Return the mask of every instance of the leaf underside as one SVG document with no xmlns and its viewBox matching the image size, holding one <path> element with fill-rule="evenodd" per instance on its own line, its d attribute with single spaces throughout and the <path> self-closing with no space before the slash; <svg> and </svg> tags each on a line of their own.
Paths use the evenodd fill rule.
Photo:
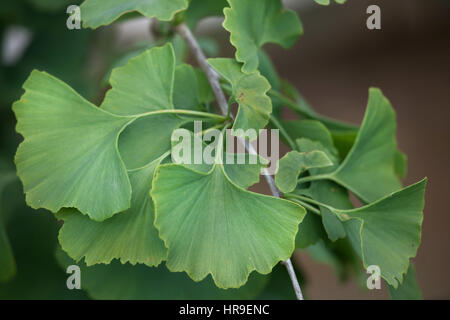
<svg viewBox="0 0 450 320">
<path fill-rule="evenodd" d="M 231 182 L 220 165 L 216 165 L 207 173 L 196 172 L 183 166 L 173 165 L 159 166 L 151 194 L 155 202 L 156 212 L 155 224 L 169 251 L 167 266 L 173 272 L 186 271 L 194 281 L 200 281 L 210 274 L 219 288 L 236 288 L 242 286 L 247 280 L 249 273 L 255 270 L 263 274 L 269 273 L 275 264 L 290 257 L 294 248 L 294 242 L 298 227 L 305 213 L 303 208 L 291 202 L 246 191 Z"/>
</svg>

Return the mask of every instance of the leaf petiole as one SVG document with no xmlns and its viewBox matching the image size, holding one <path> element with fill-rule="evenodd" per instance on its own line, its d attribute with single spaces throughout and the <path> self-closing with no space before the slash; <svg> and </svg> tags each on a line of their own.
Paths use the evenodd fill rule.
<svg viewBox="0 0 450 320">
<path fill-rule="evenodd" d="M 319 175 L 314 175 L 305 177 L 298 179 L 298 184 L 302 184 L 303 183 L 315 181 L 322 180 L 333 180 L 332 177 L 332 175 L 328 174 L 321 174 Z"/>
<path fill-rule="evenodd" d="M 214 119 L 220 121 L 226 121 L 228 118 L 217 114 L 204 112 L 187 110 L 179 109 L 168 109 L 164 110 L 161 110 L 153 111 L 136 115 L 128 116 L 123 116 L 128 118 L 137 119 L 152 115 L 163 114 L 175 114 L 192 116 L 197 117 L 201 117 Z"/>
<path fill-rule="evenodd" d="M 320 210 L 313 206 L 305 202 L 298 199 L 292 197 L 286 196 L 286 199 L 293 201 L 301 205 L 309 211 L 320 216 L 321 216 L 321 214 Z"/>
<path fill-rule="evenodd" d="M 285 194 L 285 197 L 290 198 L 296 199 L 302 202 L 304 202 L 316 205 L 320 207 L 323 207 L 328 209 L 333 212 L 338 211 L 336 208 L 330 206 L 307 197 L 289 193 L 290 194 Z"/>
</svg>

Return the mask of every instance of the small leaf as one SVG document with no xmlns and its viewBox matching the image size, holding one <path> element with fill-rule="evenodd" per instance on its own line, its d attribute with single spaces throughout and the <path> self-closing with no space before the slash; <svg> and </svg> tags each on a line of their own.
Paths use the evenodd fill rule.
<svg viewBox="0 0 450 320">
<path fill-rule="evenodd" d="M 102 0 L 85 0 L 81 6 L 81 15 L 83 22 L 83 27 L 95 29 L 103 25 L 108 25 L 126 13 L 137 12 L 149 18 L 155 17 L 160 20 L 167 21 L 172 20 L 176 13 L 186 9 L 188 6 L 188 0 L 130 0 L 110 0 L 106 1 Z"/>
<path fill-rule="evenodd" d="M 389 294 L 392 300 L 421 300 L 423 299 L 421 291 L 417 282 L 415 268 L 411 263 L 405 276 L 402 283 L 398 287 L 397 289 L 393 288 L 394 287 L 388 285 Z"/>
<path fill-rule="evenodd" d="M 388 100 L 384 97 L 379 89 L 371 89 L 366 114 L 354 145 L 347 157 L 341 165 L 331 176 L 332 179 L 349 189 L 365 202 L 371 202 L 379 199 L 389 193 L 400 189 L 401 185 L 396 172 L 394 163 L 395 155 L 397 151 L 396 135 L 396 126 L 395 113 Z"/>
<path fill-rule="evenodd" d="M 259 63 L 259 59 L 258 55 L 260 47 L 267 43 L 275 43 L 280 45 L 285 48 L 291 47 L 299 36 L 303 33 L 302 25 L 296 13 L 283 7 L 280 0 L 259 0 L 255 6 L 255 0 L 228 0 L 230 8 L 224 8 L 225 19 L 223 26 L 231 35 L 230 41 L 236 49 L 236 60 L 243 63 L 242 69 L 244 73 L 253 73 L 258 69 Z"/>
<path fill-rule="evenodd" d="M 319 121 L 315 120 L 291 120 L 289 121 L 281 121 L 283 127 L 288 133 L 292 139 L 296 140 L 300 138 L 305 138 L 310 140 L 319 142 L 328 150 L 335 156 L 337 156 L 337 151 L 334 145 L 333 139 L 330 131 L 326 128 L 324 124 Z"/>
<path fill-rule="evenodd" d="M 330 166 L 333 164 L 324 152 L 320 151 L 317 151 L 301 153 L 296 151 L 291 151 L 285 155 L 282 159 L 279 160 L 278 169 L 275 178 L 275 182 L 278 188 L 284 193 L 292 192 L 296 187 L 298 178 L 300 174 L 312 168 L 320 168 Z"/>
<path fill-rule="evenodd" d="M 173 96 L 175 109 L 184 109 L 198 111 L 204 111 L 205 109 L 204 105 L 212 103 L 215 99 L 210 85 L 203 71 L 194 68 L 190 65 L 186 64 L 179 64 L 175 70 L 175 79 Z"/>
<path fill-rule="evenodd" d="M 347 190 L 331 181 L 316 181 L 311 183 L 310 192 L 313 198 L 318 201 L 340 209 L 352 209 L 353 205 L 351 204 Z M 326 207 L 321 207 L 320 210 L 322 218 L 323 224 L 330 240 L 333 241 L 346 237 L 346 233 L 341 221 Z"/>
<path fill-rule="evenodd" d="M 224 158 L 230 157 L 234 159 L 231 164 L 224 160 L 224 164 L 223 166 L 226 174 L 234 184 L 244 189 L 247 189 L 253 185 L 259 182 L 262 168 L 267 167 L 267 163 L 262 157 L 257 157 L 256 162 L 252 162 L 250 154 L 237 154 L 225 153 Z M 238 164 L 243 159 L 245 164 Z"/>
<path fill-rule="evenodd" d="M 316 112 L 296 89 L 291 84 L 284 80 L 283 85 L 283 91 L 287 96 L 289 98 L 293 100 L 293 104 L 291 106 L 301 117 L 305 117 L 308 119 L 319 121 L 324 124 L 331 134 L 336 148 L 339 152 L 340 158 L 345 158 L 352 147 L 355 141 L 359 128 L 356 126 L 322 116 Z"/>
<path fill-rule="evenodd" d="M 315 244 L 319 241 L 327 236 L 323 227 L 322 222 L 320 216 L 308 211 L 305 217 L 299 226 L 299 231 L 296 238 L 296 248 L 301 249 L 308 247 Z"/>
<path fill-rule="evenodd" d="M 175 73 L 175 57 L 173 46 L 169 43 L 162 47 L 155 47 L 148 50 L 136 57 L 129 60 L 125 66 L 114 69 L 111 74 L 110 81 L 112 88 L 108 91 L 102 104 L 101 108 L 115 114 L 122 115 L 136 115 L 154 111 L 174 108 L 173 101 L 173 92 Z"/>
<path fill-rule="evenodd" d="M 253 157 L 246 153 L 224 153 L 223 160 L 223 165 L 225 172 L 232 182 L 244 189 L 247 189 L 259 181 L 261 169 L 267 165 L 267 161 L 261 157 L 257 156 Z M 209 164 L 204 161 L 203 152 L 208 145 L 198 136 L 194 135 L 194 133 L 185 129 L 185 133 L 182 141 L 172 141 L 172 162 L 176 164 L 180 164 L 194 171 L 205 173 L 207 173 L 212 169 L 213 164 Z M 178 156 L 183 157 L 182 161 L 174 161 L 174 153 Z M 201 163 L 197 163 L 195 159 L 201 159 Z M 189 141 L 187 142 L 183 140 L 189 136 Z M 202 146 L 202 148 L 196 148 L 196 146 Z M 184 151 L 188 153 L 188 155 L 184 155 Z M 190 147 L 188 151 L 184 149 Z"/>
<path fill-rule="evenodd" d="M 151 194 L 155 202 L 156 214 L 155 225 L 169 250 L 167 265 L 172 272 L 186 271 L 193 280 L 200 281 L 210 274 L 219 288 L 237 288 L 245 284 L 250 273 L 255 270 L 263 274 L 269 273 L 275 264 L 290 257 L 294 248 L 294 242 L 298 227 L 305 214 L 303 207 L 289 201 L 249 192 L 239 187 L 230 180 L 219 160 L 222 156 L 218 154 L 214 165 L 208 173 L 197 172 L 180 165 L 169 164 L 158 167 Z M 218 150 L 222 150 L 222 146 L 218 146 Z"/>
<path fill-rule="evenodd" d="M 158 232 L 154 226 L 154 206 L 149 194 L 155 170 L 162 159 L 158 159 L 147 166 L 129 173 L 132 189 L 131 207 L 123 213 L 118 214 L 108 220 L 101 222 L 92 221 L 88 217 L 81 215 L 74 209 L 64 209 L 57 214 L 58 218 L 65 221 L 59 233 L 59 241 L 62 247 L 69 255 L 78 262 L 84 257 L 87 266 L 101 263 L 108 264 L 114 259 L 119 259 L 122 264 L 129 262 L 134 265 L 138 263 L 155 266 L 161 263 L 167 257 L 167 251 L 163 243 L 158 236 Z"/>
<path fill-rule="evenodd" d="M 197 77 L 198 91 L 198 95 L 199 101 L 203 104 L 207 105 L 211 103 L 215 100 L 215 97 L 210 85 L 210 84 L 204 72 L 198 69 L 194 69 Z"/>
<path fill-rule="evenodd" d="M 102 221 L 130 207 L 131 189 L 126 170 L 117 150 L 117 139 L 124 127 L 130 122 L 130 118 L 116 116 L 96 107 L 81 97 L 63 82 L 43 72 L 33 71 L 24 85 L 25 93 L 20 100 L 12 106 L 18 122 L 16 130 L 24 136 L 24 140 L 18 148 L 15 159 L 18 175 L 23 182 L 27 203 L 34 208 L 44 208 L 56 213 L 63 207 L 73 207 L 97 221 Z"/>
<path fill-rule="evenodd" d="M 381 271 L 381 275 L 389 284 L 395 288 L 403 281 L 403 276 L 407 271 L 411 258 L 415 256 L 421 239 L 421 227 L 423 218 L 424 198 L 426 179 L 422 181 L 385 197 L 375 202 L 363 207 L 351 210 L 342 210 L 332 209 L 344 222 L 345 229 L 354 249 L 360 254 L 365 268 L 371 265 L 378 265 Z"/>
<path fill-rule="evenodd" d="M 315 181 L 311 182 L 311 186 L 308 190 L 309 196 L 318 201 L 340 209 L 349 209 L 353 208 L 349 198 L 347 190 L 332 181 L 323 180 L 321 181 Z M 324 147 L 320 142 L 316 142 L 303 138 L 295 140 L 301 152 L 312 152 L 316 150 L 322 151 L 326 153 L 329 159 L 333 162 L 332 166 L 324 168 L 312 169 L 310 170 L 311 174 L 323 174 L 331 171 L 332 173 L 338 166 L 338 160 L 334 155 L 330 149 Z M 342 222 L 326 207 L 320 207 L 320 210 L 323 224 L 330 240 L 335 241 L 338 239 L 344 238 L 346 235 Z"/>
<path fill-rule="evenodd" d="M 266 95 L 270 88 L 270 84 L 265 78 L 258 73 L 248 74 L 244 74 L 241 70 L 240 64 L 233 59 L 217 58 L 215 59 L 208 59 L 208 63 L 223 77 L 231 84 L 233 96 L 236 101 L 239 105 L 239 109 L 233 127 L 233 134 L 238 135 L 237 129 L 241 129 L 245 131 L 249 129 L 253 129 L 258 130 L 264 128 L 268 123 L 272 109 L 271 99 Z"/>
</svg>

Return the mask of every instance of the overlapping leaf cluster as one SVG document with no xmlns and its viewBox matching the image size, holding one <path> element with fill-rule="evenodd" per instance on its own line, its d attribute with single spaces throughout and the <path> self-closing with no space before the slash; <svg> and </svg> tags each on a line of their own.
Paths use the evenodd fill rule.
<svg viewBox="0 0 450 320">
<path fill-rule="evenodd" d="M 181 165 L 171 161 L 173 130 L 183 127 L 188 133 L 194 120 L 201 120 L 221 129 L 227 128 L 231 119 L 207 111 L 213 96 L 202 72 L 187 64 L 177 62 L 172 44 L 151 48 L 112 71 L 109 81 L 111 86 L 99 108 L 88 102 L 63 82 L 44 72 L 34 70 L 24 85 L 25 93 L 13 107 L 17 120 L 17 131 L 25 137 L 16 154 L 17 171 L 31 207 L 48 209 L 64 222 L 58 237 L 63 251 L 58 252 L 58 258 L 64 266 L 72 259 L 82 262 L 89 279 L 85 285 L 94 298 L 161 298 L 174 292 L 157 295 L 156 288 L 175 272 L 185 272 L 191 279 L 202 282 L 196 286 L 184 275 L 179 275 L 179 288 L 192 292 L 192 297 L 231 297 L 212 285 L 209 274 L 218 288 L 242 288 L 234 291 L 238 297 L 252 297 L 263 288 L 268 279 L 253 272 L 269 274 L 278 262 L 288 259 L 295 249 L 322 250 L 331 256 L 338 256 L 336 242 L 353 249 L 341 262 L 355 261 L 358 256 L 364 267 L 379 265 L 383 279 L 392 287 L 393 296 L 402 297 L 401 283 L 406 283 L 408 295 L 416 287 L 410 261 L 415 255 L 420 242 L 425 180 L 402 190 L 399 178 L 406 173 L 405 156 L 397 149 L 395 113 L 389 102 L 378 89 L 371 89 L 365 117 L 360 128 L 329 119 L 317 114 L 291 86 L 280 80 L 262 46 L 269 42 L 289 48 L 304 31 L 296 13 L 284 8 L 280 0 L 243 0 L 112 1 L 86 0 L 82 6 L 84 26 L 94 28 L 109 24 L 126 13 L 135 12 L 162 20 L 180 22 L 183 18 L 192 27 L 205 16 L 224 14 L 223 26 L 230 34 L 230 42 L 236 49 L 235 59 L 223 58 L 209 59 L 208 63 L 221 75 L 224 89 L 239 107 L 232 129 L 235 134 L 250 129 L 261 129 L 270 124 L 280 130 L 283 137 L 293 150 L 280 160 L 275 181 L 285 199 L 253 193 L 246 189 L 258 181 L 260 165 L 223 165 L 224 152 L 222 136 L 216 142 L 218 146 L 213 165 Z M 280 116 L 283 106 L 298 112 L 299 120 L 285 122 Z M 363 206 L 355 209 L 349 199 L 349 191 L 363 201 Z M 115 287 L 98 283 L 109 283 L 100 279 L 114 279 L 123 284 Z M 117 287 L 130 289 L 125 293 L 117 291 Z M 316 1 L 326 5 L 330 1 Z"/>
</svg>

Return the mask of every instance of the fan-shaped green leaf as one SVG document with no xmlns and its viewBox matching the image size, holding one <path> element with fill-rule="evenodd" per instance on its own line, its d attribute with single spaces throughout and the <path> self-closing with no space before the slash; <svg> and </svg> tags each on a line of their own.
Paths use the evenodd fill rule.
<svg viewBox="0 0 450 320">
<path fill-rule="evenodd" d="M 258 69 L 259 63 L 259 59 L 258 54 L 260 47 L 267 43 L 275 43 L 280 45 L 285 48 L 289 48 L 303 32 L 302 25 L 296 13 L 283 7 L 280 0 L 228 0 L 231 8 L 224 9 L 225 19 L 223 26 L 231 34 L 230 41 L 236 49 L 236 60 L 243 63 L 242 70 L 246 73 L 253 73 Z"/>
<path fill-rule="evenodd" d="M 224 153 L 223 160 L 223 166 L 226 173 L 231 181 L 242 188 L 246 189 L 258 182 L 260 177 L 261 169 L 267 165 L 267 160 L 255 155 L 255 157 L 251 156 L 247 153 L 242 153 L 238 154 L 234 153 Z M 213 165 L 206 163 L 203 154 L 208 145 L 198 136 L 194 135 L 194 133 L 185 129 L 182 141 L 172 141 L 172 162 L 176 164 L 180 164 L 195 171 L 206 173 L 210 171 Z M 201 159 L 200 163 L 196 163 L 196 159 Z M 196 148 L 196 146 L 202 146 L 202 148 Z M 187 143 L 184 139 L 188 139 Z M 216 142 L 211 143 L 215 144 Z"/>
<path fill-rule="evenodd" d="M 283 85 L 283 91 L 288 97 L 288 99 L 276 91 L 271 93 L 271 97 L 280 98 L 301 116 L 310 119 L 319 121 L 324 124 L 331 134 L 333 139 L 334 145 L 339 152 L 341 158 L 345 158 L 353 145 L 357 135 L 359 127 L 322 116 L 316 112 L 296 89 L 291 84 L 284 80 Z"/>
<path fill-rule="evenodd" d="M 208 59 L 208 63 L 223 77 L 231 84 L 233 97 L 239 105 L 239 109 L 233 127 L 233 134 L 240 135 L 236 130 L 241 129 L 245 131 L 249 129 L 253 129 L 258 130 L 264 128 L 268 123 L 272 109 L 271 99 L 266 95 L 270 88 L 269 82 L 257 72 L 252 74 L 244 74 L 241 70 L 240 64 L 233 59 L 218 58 L 214 59 Z"/>
<path fill-rule="evenodd" d="M 255 163 L 251 158 L 253 157 L 249 154 L 236 154 L 226 153 L 224 158 L 232 158 L 234 159 L 232 163 L 224 160 L 224 169 L 226 174 L 230 179 L 234 183 L 243 189 L 247 189 L 253 185 L 259 182 L 262 168 L 266 167 L 268 163 L 263 159 L 261 157 L 257 157 Z M 244 160 L 244 164 L 240 164 L 240 160 Z"/>
<path fill-rule="evenodd" d="M 114 69 L 111 74 L 110 81 L 112 88 L 107 93 L 101 107 L 109 112 L 120 115 L 135 115 L 153 111 L 168 109 L 173 109 L 173 92 L 175 73 L 175 57 L 173 46 L 169 43 L 162 47 L 155 47 L 148 50 L 136 57 L 131 59 L 125 66 Z"/>
<path fill-rule="evenodd" d="M 287 131 L 291 138 L 295 140 L 301 138 L 305 138 L 310 140 L 319 142 L 334 155 L 337 156 L 337 151 L 334 145 L 333 139 L 330 131 L 326 128 L 324 124 L 319 121 L 315 120 L 292 120 L 288 121 L 281 121 L 283 128 Z"/>
<path fill-rule="evenodd" d="M 331 176 L 332 179 L 349 189 L 364 201 L 369 202 L 377 200 L 389 193 L 400 189 L 401 187 L 395 168 L 395 158 L 397 150 L 396 136 L 396 126 L 395 113 L 390 103 L 383 95 L 379 89 L 371 89 L 366 114 L 354 145 L 347 157 L 338 169 Z"/>
<path fill-rule="evenodd" d="M 129 172 L 132 189 L 131 207 L 123 213 L 118 214 L 108 220 L 101 222 L 92 221 L 87 217 L 79 214 L 75 209 L 65 209 L 58 213 L 57 217 L 65 221 L 59 233 L 59 241 L 63 249 L 75 260 L 80 261 L 84 256 L 87 266 L 101 263 L 108 264 L 114 259 L 120 259 L 121 263 L 129 262 L 133 264 L 139 263 L 154 266 L 159 264 L 167 257 L 167 251 L 154 226 L 154 208 L 152 200 L 149 195 L 154 173 L 162 158 L 160 158 L 143 168 Z"/>
<path fill-rule="evenodd" d="M 198 78 L 190 66 L 181 65 L 176 68 L 175 55 L 171 43 L 164 46 L 152 48 L 132 59 L 125 66 L 112 70 L 111 81 L 112 89 L 108 91 L 101 108 L 119 115 L 141 115 L 138 119 L 128 126 L 121 134 L 119 140 L 119 150 L 124 162 L 129 170 L 142 167 L 158 158 L 170 148 L 170 138 L 173 131 L 193 119 L 184 117 L 174 114 L 165 113 L 165 111 L 173 111 L 174 101 L 178 109 L 196 109 L 200 104 L 197 82 Z"/>
<path fill-rule="evenodd" d="M 175 77 L 173 97 L 175 109 L 183 109 L 200 111 L 204 110 L 203 104 L 212 102 L 214 98 L 209 84 L 207 80 L 202 79 L 202 71 L 196 70 L 190 65 L 186 64 L 179 64 L 175 70 Z"/>
<path fill-rule="evenodd" d="M 381 271 L 381 275 L 389 284 L 395 288 L 401 283 L 410 263 L 410 258 L 415 257 L 421 238 L 421 227 L 423 218 L 424 198 L 426 179 L 418 183 L 394 193 L 366 206 L 351 210 L 344 210 L 330 209 L 343 219 L 346 231 L 352 245 L 362 258 L 365 268 L 371 265 L 378 265 Z"/>
<path fill-rule="evenodd" d="M 16 154 L 16 162 L 18 175 L 23 182 L 27 203 L 34 208 L 45 208 L 56 213 L 63 207 L 75 207 L 94 220 L 101 221 L 129 207 L 131 195 L 131 188 L 124 164 L 118 154 L 117 145 L 118 135 L 129 122 L 131 118 L 115 116 L 90 104 L 63 82 L 43 72 L 33 71 L 24 85 L 25 92 L 20 101 L 16 102 L 13 107 L 18 122 L 16 130 L 26 138 L 19 147 Z"/>
<path fill-rule="evenodd" d="M 137 12 L 149 18 L 155 17 L 160 20 L 167 21 L 172 20 L 176 13 L 186 9 L 188 6 L 188 0 L 113 0 L 103 1 L 105 0 L 85 0 L 81 6 L 81 15 L 83 22 L 83 27 L 95 29 L 103 25 L 108 25 L 123 15 L 130 12 Z"/>
<path fill-rule="evenodd" d="M 312 168 L 320 168 L 330 166 L 333 164 L 324 152 L 320 151 L 316 151 L 301 153 L 297 151 L 291 151 L 285 155 L 282 159 L 279 160 L 278 166 L 278 170 L 275 177 L 275 182 L 280 191 L 287 193 L 291 192 L 295 189 L 299 175 L 304 172 Z"/>
<path fill-rule="evenodd" d="M 289 201 L 249 192 L 239 187 L 230 180 L 220 162 L 221 153 L 216 155 L 216 163 L 208 173 L 197 172 L 180 165 L 163 165 L 158 168 L 151 193 L 155 203 L 156 213 L 155 225 L 169 250 L 167 265 L 173 272 L 186 271 L 194 281 L 199 281 L 211 274 L 217 286 L 223 288 L 236 288 L 242 286 L 247 280 L 249 274 L 254 270 L 264 274 L 269 273 L 275 264 L 290 257 L 294 248 L 294 242 L 298 227 L 305 214 L 303 207 Z M 220 145 L 217 150 L 223 150 Z"/>
</svg>

